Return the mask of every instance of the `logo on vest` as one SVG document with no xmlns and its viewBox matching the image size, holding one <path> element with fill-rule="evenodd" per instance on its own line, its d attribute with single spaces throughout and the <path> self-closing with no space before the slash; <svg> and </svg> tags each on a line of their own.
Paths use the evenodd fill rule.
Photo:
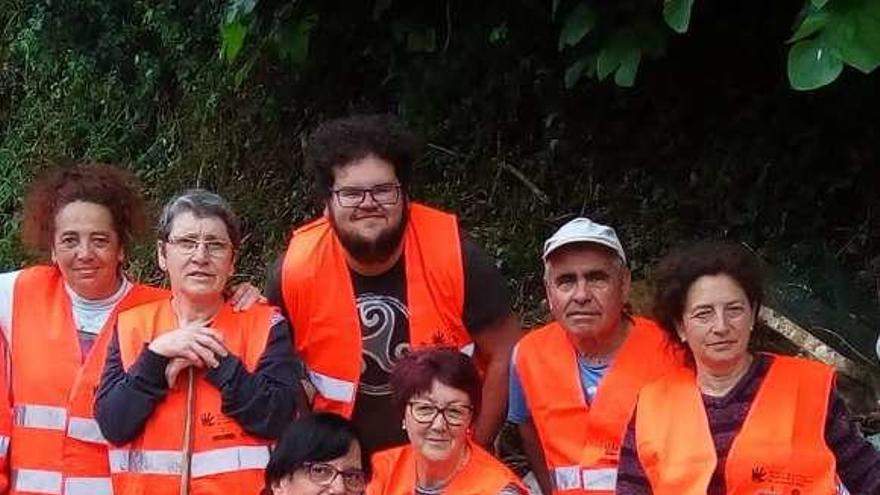
<svg viewBox="0 0 880 495">
<path fill-rule="evenodd" d="M 210 427 L 215 425 L 215 416 L 209 412 L 205 412 L 200 415 L 200 422 L 203 427 Z"/>
<path fill-rule="evenodd" d="M 803 489 L 814 484 L 814 479 L 810 476 L 782 469 L 775 469 L 760 465 L 754 465 L 751 471 L 751 479 L 753 483 L 758 484 L 771 485 L 763 487 L 759 494 L 776 494 L 785 492 L 794 495 L 799 495 Z"/>
<path fill-rule="evenodd" d="M 763 467 L 759 466 L 753 467 L 751 476 L 753 482 L 757 482 L 759 483 L 764 482 L 767 476 L 767 472 Z"/>
</svg>

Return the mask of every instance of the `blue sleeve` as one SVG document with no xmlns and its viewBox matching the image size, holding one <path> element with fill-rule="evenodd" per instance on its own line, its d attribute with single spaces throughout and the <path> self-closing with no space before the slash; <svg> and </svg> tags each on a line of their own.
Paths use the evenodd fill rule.
<svg viewBox="0 0 880 495">
<path fill-rule="evenodd" d="M 297 405 L 296 401 L 302 365 L 294 353 L 290 337 L 290 329 L 286 320 L 280 319 L 272 327 L 264 350 L 254 372 L 249 372 L 239 358 L 230 354 L 222 358 L 219 366 L 205 373 L 207 380 L 220 390 L 222 398 L 222 413 L 233 418 L 250 434 L 264 438 L 277 439 L 284 429 L 296 416 Z"/>
<path fill-rule="evenodd" d="M 507 421 L 519 425 L 530 421 L 531 417 L 521 383 L 513 360 L 510 361 L 509 386 L 509 392 Z"/>
<path fill-rule="evenodd" d="M 124 369 L 119 350 L 118 330 L 114 328 L 94 406 L 94 414 L 103 435 L 111 444 L 120 445 L 127 443 L 140 435 L 147 421 L 152 414 L 157 404 L 162 401 L 167 393 L 168 388 L 164 372 L 169 359 L 149 350 L 146 344 L 135 362 L 126 373 Z"/>
</svg>

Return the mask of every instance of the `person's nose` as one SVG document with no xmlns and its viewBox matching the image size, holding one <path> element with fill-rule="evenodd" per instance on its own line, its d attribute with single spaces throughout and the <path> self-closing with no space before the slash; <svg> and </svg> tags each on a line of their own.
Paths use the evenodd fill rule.
<svg viewBox="0 0 880 495">
<path fill-rule="evenodd" d="M 89 260 L 94 256 L 94 251 L 92 247 L 89 242 L 80 242 L 76 248 L 75 253 L 76 257 L 80 260 Z"/>
<path fill-rule="evenodd" d="M 572 297 L 574 301 L 580 304 L 585 304 L 591 300 L 592 296 L 592 292 L 586 280 L 578 280 Z"/>
<path fill-rule="evenodd" d="M 722 309 L 718 309 L 715 313 L 716 316 L 713 319 L 712 332 L 718 335 L 727 335 L 732 329 L 732 318 Z"/>
<path fill-rule="evenodd" d="M 191 256 L 192 260 L 198 263 L 206 263 L 210 258 L 210 253 L 208 249 L 208 244 L 200 242 L 197 245 Z"/>
</svg>

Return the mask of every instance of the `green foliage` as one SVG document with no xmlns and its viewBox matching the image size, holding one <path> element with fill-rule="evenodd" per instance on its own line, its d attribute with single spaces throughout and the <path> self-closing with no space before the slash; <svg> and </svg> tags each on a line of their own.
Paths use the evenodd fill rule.
<svg viewBox="0 0 880 495">
<path fill-rule="evenodd" d="M 790 42 L 794 43 L 789 51 L 788 64 L 789 81 L 794 89 L 811 90 L 824 86 L 834 81 L 842 72 L 844 64 L 851 66 L 866 74 L 880 66 L 880 3 L 875 0 L 851 0 L 815 1 L 805 4 Z"/>
<path fill-rule="evenodd" d="M 843 70 L 843 64 L 839 57 L 834 55 L 830 47 L 820 39 L 810 39 L 800 41 L 793 46 L 789 52 L 788 65 L 788 76 L 793 88 L 800 90 L 812 90 L 826 85 L 835 80 Z"/>
<path fill-rule="evenodd" d="M 414 197 L 457 211 L 463 224 L 497 260 L 530 324 L 543 317 L 539 253 L 541 240 L 564 220 L 578 213 L 616 225 L 630 251 L 637 278 L 672 244 L 695 237 L 729 237 L 744 240 L 796 267 L 810 265 L 828 250 L 864 293 L 880 281 L 876 190 L 876 70 L 870 76 L 849 78 L 813 95 L 792 92 L 784 84 L 785 45 L 778 41 L 791 27 L 797 8 L 755 0 L 745 10 L 720 2 L 667 2 L 563 0 L 376 2 L 344 2 L 340 0 L 173 2 L 73 0 L 0 0 L 0 264 L 9 269 L 26 261 L 15 237 L 23 187 L 42 166 L 55 158 L 96 159 L 121 163 L 138 173 L 150 198 L 157 205 L 181 188 L 201 184 L 231 199 L 249 231 L 240 260 L 240 276 L 259 280 L 294 225 L 319 212 L 304 171 L 302 142 L 309 129 L 328 117 L 359 111 L 389 111 L 399 114 L 428 140 L 427 154 L 416 166 Z M 807 9 L 793 28 L 792 52 L 821 43 L 844 65 L 872 69 L 873 17 L 859 18 L 852 29 L 844 28 L 866 4 L 852 0 L 835 0 Z M 160 281 L 148 242 L 136 252 L 130 271 L 148 281 Z M 815 78 L 809 68 L 796 77 Z"/>
</svg>

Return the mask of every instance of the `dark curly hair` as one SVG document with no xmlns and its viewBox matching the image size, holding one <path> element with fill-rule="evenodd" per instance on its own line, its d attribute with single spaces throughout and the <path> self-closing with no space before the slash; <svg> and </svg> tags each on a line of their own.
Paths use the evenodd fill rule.
<svg viewBox="0 0 880 495">
<path fill-rule="evenodd" d="M 758 312 L 764 296 L 764 275 L 761 263 L 757 256 L 738 244 L 722 241 L 702 241 L 675 249 L 659 261 L 653 274 L 655 291 L 653 305 L 653 316 L 670 337 L 670 341 L 687 348 L 679 339 L 676 329 L 682 321 L 688 291 L 693 283 L 702 276 L 723 274 L 729 276 L 741 287 L 754 311 Z"/>
<path fill-rule="evenodd" d="M 328 199 L 334 180 L 334 170 L 351 162 L 374 155 L 392 164 L 397 178 L 406 193 L 410 183 L 413 164 L 420 155 L 421 144 L 418 138 L 404 127 L 397 118 L 388 114 L 369 114 L 352 116 L 328 121 L 322 124 L 313 132 L 308 141 L 306 151 L 306 161 L 308 168 L 314 173 L 318 197 L 323 200 Z"/>
<path fill-rule="evenodd" d="M 141 193 L 140 184 L 132 173 L 117 166 L 101 163 L 90 162 L 50 168 L 38 177 L 30 186 L 24 200 L 23 209 L 22 240 L 27 247 L 39 251 L 49 251 L 52 246 L 55 226 L 54 221 L 58 212 L 69 203 L 80 201 L 95 203 L 106 207 L 113 217 L 114 229 L 122 244 L 127 247 L 145 232 L 148 222 L 147 205 Z"/>
<path fill-rule="evenodd" d="M 474 417 L 479 415 L 481 405 L 482 385 L 478 371 L 471 358 L 453 347 L 432 347 L 411 351 L 398 361 L 392 371 L 390 380 L 393 391 L 393 401 L 401 417 L 411 397 L 430 391 L 435 379 L 444 385 L 466 392 L 474 409 Z"/>
</svg>

